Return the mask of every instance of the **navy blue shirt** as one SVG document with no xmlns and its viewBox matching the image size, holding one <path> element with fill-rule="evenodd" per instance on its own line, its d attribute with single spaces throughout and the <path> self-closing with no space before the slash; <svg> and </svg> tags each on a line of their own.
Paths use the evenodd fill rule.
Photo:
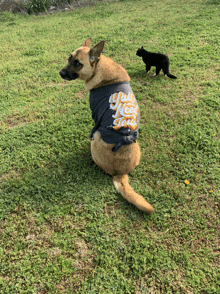
<svg viewBox="0 0 220 294">
<path fill-rule="evenodd" d="M 115 152 L 123 145 L 127 145 L 135 142 L 138 136 L 139 121 L 140 117 L 140 113 L 138 105 L 129 83 L 125 82 L 123 83 L 118 83 L 91 90 L 90 93 L 90 107 L 92 111 L 92 117 L 95 121 L 95 125 L 91 132 L 90 137 L 92 138 L 96 130 L 99 131 L 104 142 L 114 144 L 116 145 L 112 149 L 113 152 Z"/>
</svg>

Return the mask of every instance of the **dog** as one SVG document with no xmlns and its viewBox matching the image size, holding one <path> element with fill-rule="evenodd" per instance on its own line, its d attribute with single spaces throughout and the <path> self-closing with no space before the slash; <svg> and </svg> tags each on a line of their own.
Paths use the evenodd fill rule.
<svg viewBox="0 0 220 294">
<path fill-rule="evenodd" d="M 116 62 L 102 54 L 105 43 L 105 41 L 100 42 L 90 49 L 91 38 L 88 38 L 83 44 L 70 55 L 67 65 L 60 71 L 60 76 L 64 79 L 70 81 L 78 78 L 84 81 L 86 90 L 90 92 L 90 107 L 92 111 L 92 117 L 95 121 L 95 125 L 90 135 L 91 139 L 91 154 L 94 161 L 98 166 L 113 177 L 113 182 L 116 189 L 126 200 L 134 205 L 140 210 L 147 213 L 154 213 L 154 208 L 140 195 L 135 192 L 129 184 L 128 179 L 128 174 L 139 164 L 141 155 L 140 149 L 137 140 L 140 115 L 139 107 L 129 84 L 130 78 L 126 70 Z"/>
<path fill-rule="evenodd" d="M 177 79 L 177 77 L 173 75 L 169 72 L 169 66 L 170 62 L 168 56 L 164 55 L 166 54 L 157 53 L 153 53 L 145 50 L 142 45 L 142 47 L 141 48 L 137 50 L 136 55 L 140 57 L 142 57 L 142 59 L 146 66 L 146 68 L 147 74 L 150 70 L 152 65 L 156 67 L 156 74 L 155 72 L 154 76 L 160 75 L 159 74 L 162 68 L 164 75 L 166 75 L 170 78 L 175 79 Z"/>
</svg>

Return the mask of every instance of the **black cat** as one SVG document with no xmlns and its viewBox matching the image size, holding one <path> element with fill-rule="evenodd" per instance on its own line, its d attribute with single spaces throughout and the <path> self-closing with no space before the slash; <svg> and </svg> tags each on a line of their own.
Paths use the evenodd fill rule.
<svg viewBox="0 0 220 294">
<path fill-rule="evenodd" d="M 170 62 L 168 57 L 166 55 L 158 53 L 152 53 L 143 49 L 143 45 L 141 48 L 137 50 L 136 55 L 142 57 L 143 62 L 146 64 L 146 71 L 149 72 L 151 67 L 152 66 L 156 66 L 156 73 L 154 76 L 159 74 L 159 73 L 162 68 L 164 75 L 166 75 L 170 78 L 177 79 L 177 77 L 169 73 L 169 66 Z"/>
</svg>

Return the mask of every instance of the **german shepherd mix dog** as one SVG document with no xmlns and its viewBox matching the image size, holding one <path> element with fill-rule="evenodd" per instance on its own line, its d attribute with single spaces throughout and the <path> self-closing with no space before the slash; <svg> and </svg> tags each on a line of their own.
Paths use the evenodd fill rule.
<svg viewBox="0 0 220 294">
<path fill-rule="evenodd" d="M 146 66 L 146 68 L 147 74 L 150 70 L 152 65 L 156 67 L 156 74 L 155 72 L 154 76 L 160 75 L 159 74 L 162 68 L 164 75 L 166 75 L 170 78 L 177 79 L 177 77 L 169 73 L 169 66 L 170 62 L 168 56 L 164 55 L 166 54 L 157 53 L 153 53 L 145 50 L 142 45 L 142 47 L 141 48 L 137 50 L 136 55 L 140 57 L 142 57 L 142 59 Z"/>
<path fill-rule="evenodd" d="M 68 63 L 60 72 L 61 77 L 66 80 L 74 80 L 78 78 L 85 81 L 85 89 L 90 92 L 90 106 L 95 124 L 90 136 L 92 138 L 91 145 L 91 152 L 94 162 L 108 174 L 113 175 L 113 182 L 116 189 L 125 199 L 134 205 L 143 212 L 151 213 L 155 210 L 142 196 L 133 191 L 128 182 L 128 175 L 139 163 L 141 154 L 139 146 L 136 140 L 138 135 L 138 127 L 140 116 L 138 105 L 130 86 L 129 83 L 130 78 L 126 70 L 112 60 L 101 54 L 104 47 L 105 41 L 102 41 L 90 49 L 91 41 L 90 37 L 77 49 L 69 56 Z"/>
</svg>

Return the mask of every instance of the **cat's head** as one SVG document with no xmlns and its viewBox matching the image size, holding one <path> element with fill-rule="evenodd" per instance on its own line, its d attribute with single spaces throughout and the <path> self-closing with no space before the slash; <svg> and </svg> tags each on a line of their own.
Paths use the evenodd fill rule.
<svg viewBox="0 0 220 294">
<path fill-rule="evenodd" d="M 143 46 L 137 50 L 136 55 L 142 57 L 144 52 Z"/>
</svg>

